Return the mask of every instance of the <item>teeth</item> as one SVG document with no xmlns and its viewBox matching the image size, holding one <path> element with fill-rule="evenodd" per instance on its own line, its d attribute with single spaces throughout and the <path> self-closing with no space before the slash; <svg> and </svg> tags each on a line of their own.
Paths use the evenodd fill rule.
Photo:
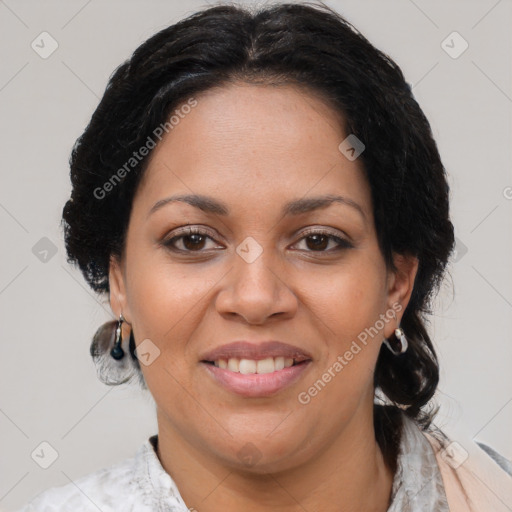
<svg viewBox="0 0 512 512">
<path fill-rule="evenodd" d="M 275 362 L 273 358 L 268 358 L 261 360 L 257 361 L 256 368 L 256 373 L 261 374 L 267 373 L 271 373 L 275 371 Z"/>
<path fill-rule="evenodd" d="M 256 361 L 252 360 L 245 359 L 241 359 L 239 363 L 239 372 L 243 374 L 252 374 L 256 373 L 257 364 Z"/>
<path fill-rule="evenodd" d="M 239 372 L 239 360 L 234 358 L 230 358 L 228 361 L 227 365 L 227 369 L 234 372 Z"/>
<path fill-rule="evenodd" d="M 280 356 L 274 358 L 270 357 L 265 359 L 256 361 L 257 360 L 231 358 L 227 360 L 221 359 L 214 362 L 214 366 L 243 374 L 263 374 L 281 370 L 284 368 L 291 367 L 294 363 L 294 358 L 285 358 Z"/>
</svg>

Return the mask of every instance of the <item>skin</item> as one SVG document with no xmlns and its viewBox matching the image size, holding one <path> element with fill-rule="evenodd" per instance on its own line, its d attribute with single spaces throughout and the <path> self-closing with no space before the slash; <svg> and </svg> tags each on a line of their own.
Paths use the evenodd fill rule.
<svg viewBox="0 0 512 512">
<path fill-rule="evenodd" d="M 152 152 L 148 167 L 134 199 L 123 258 L 110 261 L 111 306 L 116 317 L 122 312 L 138 343 L 149 338 L 161 353 L 149 366 L 141 365 L 146 383 L 156 402 L 159 440 L 158 455 L 163 467 L 173 477 L 187 506 L 201 511 L 340 511 L 384 511 L 388 508 L 393 476 L 376 442 L 373 427 L 373 374 L 382 341 L 393 333 L 410 298 L 419 261 L 411 256 L 395 256 L 396 271 L 387 268 L 377 242 L 370 191 L 360 160 L 348 161 L 337 147 L 346 138 L 341 117 L 312 92 L 289 85 L 275 86 L 235 83 L 196 96 L 198 103 L 163 139 Z M 270 340 L 292 343 L 310 352 L 313 360 L 298 382 L 269 398 L 245 398 L 225 390 L 205 370 L 199 358 L 206 351 L 235 340 Z M 362 332 L 396 304 L 403 309 L 306 405 L 297 398 L 324 374 Z M 342 195 L 358 204 L 361 210 L 343 203 L 284 218 L 280 212 L 286 201 L 326 194 Z M 229 215 L 210 214 L 183 202 L 172 202 L 149 214 L 156 201 L 175 194 L 202 194 L 227 204 Z M 173 245 L 187 253 L 177 253 L 162 244 L 188 223 L 206 232 L 204 239 L 179 238 Z M 237 246 L 250 235 L 264 252 L 250 264 L 236 253 Z M 302 235 L 308 226 L 349 241 L 353 247 L 339 247 L 335 239 L 320 237 L 320 243 Z M 237 453 L 250 442 L 254 463 L 248 466 Z"/>
</svg>

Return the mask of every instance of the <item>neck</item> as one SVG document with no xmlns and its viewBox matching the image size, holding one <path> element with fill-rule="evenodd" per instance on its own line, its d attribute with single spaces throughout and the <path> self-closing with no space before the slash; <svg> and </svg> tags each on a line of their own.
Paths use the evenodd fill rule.
<svg viewBox="0 0 512 512">
<path fill-rule="evenodd" d="M 258 512 L 272 509 L 287 512 L 321 510 L 325 512 L 348 512 L 364 510 L 368 512 L 384 512 L 388 510 L 394 473 L 386 464 L 375 438 L 373 423 L 373 407 L 367 413 L 356 415 L 337 437 L 312 459 L 289 470 L 272 473 L 258 474 L 240 470 L 223 464 L 183 439 L 163 417 L 158 410 L 159 437 L 157 453 L 164 469 L 171 475 L 188 507 L 204 512 L 245 510 L 249 512 Z"/>
</svg>

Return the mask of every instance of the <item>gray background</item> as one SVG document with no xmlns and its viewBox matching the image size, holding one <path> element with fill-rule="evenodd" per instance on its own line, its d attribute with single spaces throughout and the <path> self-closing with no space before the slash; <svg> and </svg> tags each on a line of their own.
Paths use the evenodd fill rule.
<svg viewBox="0 0 512 512">
<path fill-rule="evenodd" d="M 13 510 L 47 487 L 61 485 L 133 454 L 148 436 L 157 432 L 153 399 L 134 388 L 108 388 L 98 381 L 88 351 L 92 335 L 99 325 L 110 318 L 110 308 L 90 291 L 78 271 L 67 265 L 59 224 L 62 207 L 69 194 L 68 159 L 72 144 L 84 129 L 103 92 L 109 75 L 140 43 L 160 29 L 207 4 L 194 1 L 0 1 L 0 80 L 1 158 L 0 219 L 1 232 L 0 303 L 1 364 L 0 379 L 0 510 Z M 512 460 L 512 337 L 512 277 L 511 68 L 512 0 L 446 1 L 407 0 L 341 1 L 326 2 L 348 18 L 370 41 L 398 62 L 430 122 L 447 170 L 452 191 L 452 214 L 458 237 L 458 250 L 430 325 L 442 365 L 437 424 L 463 444 L 474 438 L 486 442 Z M 58 459 L 47 469 L 40 468 L 30 455 L 45 440 L 58 452 Z M 45 60 L 30 46 L 43 30 L 49 32 L 60 46 Z M 470 46 L 457 58 L 450 57 L 441 43 L 456 30 Z M 453 54 L 463 47 L 453 35 L 446 43 Z M 47 237 L 57 250 L 44 256 L 40 249 L 49 245 Z"/>
</svg>

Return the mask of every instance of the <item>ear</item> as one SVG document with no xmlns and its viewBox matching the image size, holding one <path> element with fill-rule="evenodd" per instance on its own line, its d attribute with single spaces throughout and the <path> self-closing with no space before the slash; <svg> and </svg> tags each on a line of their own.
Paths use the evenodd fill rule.
<svg viewBox="0 0 512 512">
<path fill-rule="evenodd" d="M 111 308 L 117 319 L 122 314 L 128 324 L 131 324 L 131 314 L 129 310 L 126 291 L 126 282 L 123 262 L 122 264 L 116 256 L 111 256 L 109 267 L 109 284 L 110 292 L 109 299 Z"/>
<path fill-rule="evenodd" d="M 387 308 L 396 312 L 397 322 L 396 326 L 393 322 L 387 322 L 384 332 L 385 337 L 389 337 L 400 322 L 404 312 L 409 302 L 414 286 L 419 264 L 418 258 L 409 254 L 400 254 L 394 253 L 393 258 L 395 269 L 389 272 L 388 277 L 388 285 Z"/>
</svg>

